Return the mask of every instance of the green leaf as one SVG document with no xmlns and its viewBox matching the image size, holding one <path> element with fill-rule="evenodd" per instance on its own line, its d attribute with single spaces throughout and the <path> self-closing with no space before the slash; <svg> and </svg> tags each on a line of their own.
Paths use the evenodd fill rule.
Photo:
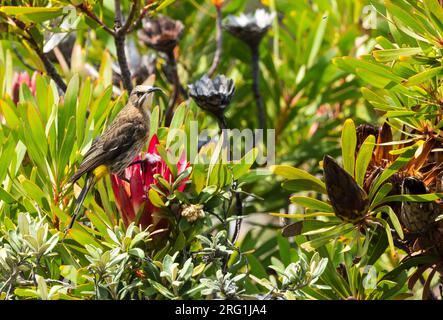
<svg viewBox="0 0 443 320">
<path fill-rule="evenodd" d="M 250 168 L 254 163 L 257 156 L 258 152 L 257 148 L 253 148 L 241 159 L 237 162 L 233 164 L 232 170 L 233 174 L 233 179 L 236 180 L 240 178 L 249 171 Z"/>
<path fill-rule="evenodd" d="M 149 199 L 154 206 L 159 207 L 165 207 L 165 205 L 163 201 L 156 191 L 154 189 L 150 189 L 149 192 Z"/>
<path fill-rule="evenodd" d="M 152 110 L 151 114 L 150 125 L 149 139 L 147 140 L 150 141 L 153 135 L 157 132 L 159 124 L 160 113 L 160 109 L 159 106 L 157 106 Z"/>
<path fill-rule="evenodd" d="M 331 240 L 347 233 L 351 231 L 355 228 L 353 225 L 349 224 L 345 224 L 343 223 L 332 228 L 325 232 L 323 232 L 321 236 L 315 238 L 315 239 L 305 242 L 300 245 L 303 249 L 309 252 L 310 252 L 324 245 L 330 241 Z"/>
<path fill-rule="evenodd" d="M 0 200 L 1 200 L 8 204 L 12 204 L 16 202 L 17 200 L 8 192 L 0 186 Z"/>
<path fill-rule="evenodd" d="M 375 193 L 380 187 L 383 183 L 407 164 L 414 155 L 417 145 L 416 145 L 405 148 L 404 152 L 400 155 L 398 157 L 389 167 L 384 170 L 382 174 L 378 176 L 378 177 L 370 187 L 370 193 L 369 198 L 372 199 Z"/>
<path fill-rule="evenodd" d="M 371 204 L 371 208 L 378 206 L 391 191 L 393 186 L 392 185 L 391 183 L 387 183 L 383 185 L 376 194 Z"/>
<path fill-rule="evenodd" d="M 301 196 L 293 196 L 290 198 L 291 202 L 298 204 L 306 208 L 317 210 L 323 212 L 329 212 L 333 213 L 334 211 L 332 207 L 332 206 L 327 203 L 313 198 Z"/>
<path fill-rule="evenodd" d="M 373 55 L 376 60 L 380 62 L 387 62 L 395 60 L 398 60 L 400 56 L 409 56 L 418 54 L 422 52 L 422 49 L 418 47 L 414 48 L 405 48 L 395 49 L 377 50 L 373 51 Z"/>
<path fill-rule="evenodd" d="M 443 67 L 436 67 L 417 74 L 409 78 L 405 81 L 402 83 L 407 86 L 412 86 L 421 84 L 441 74 L 443 70 Z"/>
<path fill-rule="evenodd" d="M 0 6 L 0 11 L 8 15 L 16 16 L 16 18 L 25 22 L 35 22 L 37 23 L 49 20 L 54 19 L 62 15 L 64 10 L 63 7 L 36 7 L 14 6 Z"/>
<path fill-rule="evenodd" d="M 373 151 L 375 146 L 375 138 L 373 135 L 369 135 L 365 140 L 360 149 L 358 153 L 356 161 L 355 176 L 356 182 L 361 186 L 363 186 L 364 178 L 366 174 L 367 168 L 371 160 Z"/>
<path fill-rule="evenodd" d="M 303 170 L 286 165 L 276 165 L 271 167 L 271 171 L 275 174 L 283 177 L 291 181 L 286 181 L 286 185 L 288 185 L 296 189 L 298 184 L 301 189 L 297 191 L 306 190 L 311 190 L 326 194 L 326 188 L 324 182 L 318 179 L 307 172 Z"/>
<path fill-rule="evenodd" d="M 168 6 L 169 6 L 175 2 L 175 0 L 163 0 L 159 6 L 155 9 L 156 12 L 160 11 L 164 9 Z"/>
<path fill-rule="evenodd" d="M 382 207 L 377 209 L 376 212 L 382 212 L 387 213 L 391 221 L 394 228 L 401 239 L 405 238 L 404 237 L 403 230 L 401 225 L 399 221 L 397 216 L 390 206 L 384 206 Z"/>
<path fill-rule="evenodd" d="M 311 68 L 314 63 L 315 62 L 320 48 L 323 41 L 323 39 L 328 21 L 328 13 L 326 12 L 320 17 L 319 15 L 318 19 L 321 20 L 318 22 L 318 26 L 315 32 L 315 36 L 310 50 L 307 65 L 308 68 Z"/>
<path fill-rule="evenodd" d="M 186 107 L 185 103 L 183 103 L 179 105 L 174 112 L 174 116 L 173 117 L 170 125 L 170 129 L 179 129 L 182 125 L 184 121 L 185 115 Z"/>
<path fill-rule="evenodd" d="M 159 283 L 150 279 L 149 278 L 149 282 L 157 291 L 168 299 L 174 299 L 174 295 L 165 287 Z"/>
<path fill-rule="evenodd" d="M 357 142 L 356 131 L 355 125 L 352 119 L 347 119 L 344 124 L 341 138 L 342 150 L 343 168 L 354 178 L 355 154 L 356 146 Z"/>
<path fill-rule="evenodd" d="M 392 202 L 405 202 L 403 201 L 412 202 L 429 202 L 441 199 L 443 198 L 443 194 L 441 193 L 437 193 L 439 194 L 422 194 L 414 195 L 410 194 L 398 195 L 388 196 L 383 199 L 379 204 L 387 203 Z"/>
</svg>

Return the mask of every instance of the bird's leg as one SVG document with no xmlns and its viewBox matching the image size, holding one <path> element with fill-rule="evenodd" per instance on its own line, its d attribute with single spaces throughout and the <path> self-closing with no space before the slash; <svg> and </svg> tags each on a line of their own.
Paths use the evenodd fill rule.
<svg viewBox="0 0 443 320">
<path fill-rule="evenodd" d="M 137 161 L 133 161 L 131 164 L 130 163 L 128 167 L 138 164 L 143 164 L 141 163 L 145 162 L 145 160 L 135 160 Z"/>
<path fill-rule="evenodd" d="M 123 174 L 119 175 L 118 174 L 118 178 L 127 182 L 128 183 L 130 183 L 130 179 L 126 178 L 127 177 Z"/>
</svg>

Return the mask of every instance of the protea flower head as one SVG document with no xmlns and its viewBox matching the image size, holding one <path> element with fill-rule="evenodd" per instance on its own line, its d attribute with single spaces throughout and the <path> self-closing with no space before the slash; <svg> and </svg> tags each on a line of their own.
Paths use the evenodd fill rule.
<svg viewBox="0 0 443 320">
<path fill-rule="evenodd" d="M 275 13 L 268 13 L 263 9 L 259 9 L 254 12 L 256 13 L 243 14 L 243 13 L 238 16 L 229 15 L 224 22 L 223 27 L 230 33 L 236 37 L 240 39 L 249 45 L 254 46 L 258 45 L 270 27 L 275 16 Z"/>
<path fill-rule="evenodd" d="M 132 222 L 136 221 L 144 227 L 146 227 L 152 224 L 157 228 L 163 227 L 159 221 L 155 221 L 153 214 L 160 209 L 156 207 L 150 202 L 148 195 L 151 185 L 157 185 L 158 183 L 154 177 L 157 173 L 167 181 L 173 182 L 173 176 L 167 164 L 160 156 L 157 150 L 157 146 L 160 142 L 155 134 L 151 140 L 147 151 L 133 160 L 138 163 L 129 166 L 125 171 L 125 177 L 129 183 L 115 175 L 111 175 L 111 182 L 118 209 L 125 225 L 127 226 Z M 190 164 L 186 162 L 185 153 L 177 163 L 177 173 L 183 172 Z M 178 187 L 178 191 L 184 191 L 186 178 Z"/>
<path fill-rule="evenodd" d="M 233 80 L 223 75 L 218 75 L 212 80 L 206 75 L 205 75 L 193 84 L 188 85 L 189 90 L 189 94 L 200 108 L 211 113 L 219 119 L 223 114 L 230 102 L 235 90 L 235 86 Z"/>
<path fill-rule="evenodd" d="M 145 20 L 143 28 L 138 31 L 139 40 L 148 46 L 158 51 L 170 54 L 173 50 L 177 44 L 182 34 L 184 27 L 181 21 L 171 19 L 165 16 L 161 15 L 155 19 L 150 18 Z"/>
<path fill-rule="evenodd" d="M 363 219 L 367 213 L 369 205 L 369 201 L 367 193 L 360 187 L 352 176 L 341 167 L 337 163 L 334 159 L 329 156 L 325 156 L 323 162 L 325 182 L 327 193 L 332 206 L 337 217 L 348 222 L 356 222 Z"/>
<path fill-rule="evenodd" d="M 37 72 L 33 72 L 32 79 L 26 71 L 18 73 L 14 73 L 12 83 L 12 94 L 13 102 L 17 105 L 19 101 L 20 85 L 24 84 L 28 87 L 33 95 L 35 95 L 36 91 L 36 80 Z"/>
</svg>

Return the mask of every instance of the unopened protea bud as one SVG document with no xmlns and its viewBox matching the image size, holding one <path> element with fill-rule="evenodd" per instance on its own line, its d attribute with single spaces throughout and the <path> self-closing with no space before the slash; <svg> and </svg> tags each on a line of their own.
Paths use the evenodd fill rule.
<svg viewBox="0 0 443 320">
<path fill-rule="evenodd" d="M 205 215 L 202 204 L 191 204 L 189 205 L 184 205 L 182 208 L 181 212 L 181 216 L 185 218 L 188 222 L 193 222 L 200 218 L 206 217 L 205 216 Z"/>
<path fill-rule="evenodd" d="M 432 202 L 411 202 L 403 201 L 401 207 L 400 219 L 404 227 L 409 231 L 413 233 L 422 233 L 429 229 L 433 224 L 434 226 L 435 218 L 439 215 L 440 209 L 439 204 Z M 403 180 L 402 187 L 402 194 L 425 194 L 429 192 L 422 181 L 414 177 L 408 177 Z"/>
<path fill-rule="evenodd" d="M 369 205 L 369 200 L 366 193 L 357 183 L 353 177 L 336 163 L 334 159 L 329 156 L 324 156 L 323 165 L 326 189 L 329 199 L 337 217 L 348 222 L 357 222 L 362 219 L 363 219 L 367 212 Z"/>
</svg>

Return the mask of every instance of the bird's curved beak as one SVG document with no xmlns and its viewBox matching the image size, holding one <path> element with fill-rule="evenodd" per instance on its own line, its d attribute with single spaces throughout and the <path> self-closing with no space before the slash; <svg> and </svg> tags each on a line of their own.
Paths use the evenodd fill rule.
<svg viewBox="0 0 443 320">
<path fill-rule="evenodd" d="M 146 86 L 146 89 L 144 93 L 138 100 L 138 104 L 140 105 L 145 104 L 148 100 L 152 100 L 152 97 L 151 99 L 147 99 L 150 95 L 151 93 L 159 91 L 160 92 L 164 94 L 164 92 L 161 88 L 157 87 L 150 86 Z"/>
</svg>

